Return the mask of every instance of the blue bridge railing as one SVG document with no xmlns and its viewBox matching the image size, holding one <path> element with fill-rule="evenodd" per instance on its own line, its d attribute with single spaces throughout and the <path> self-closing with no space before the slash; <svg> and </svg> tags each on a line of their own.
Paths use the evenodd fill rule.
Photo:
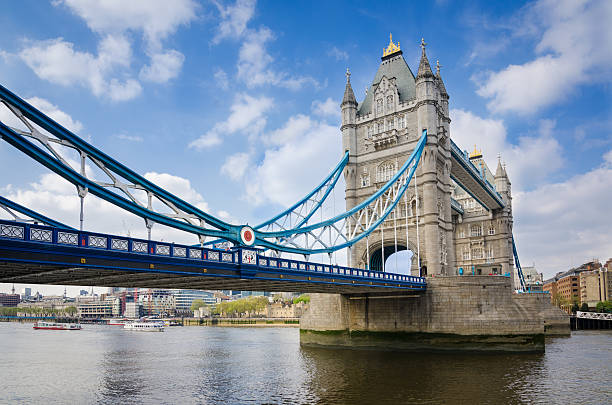
<svg viewBox="0 0 612 405">
<path fill-rule="evenodd" d="M 108 251 L 120 254 L 125 253 L 174 259 L 178 261 L 187 261 L 191 264 L 199 263 L 230 268 L 237 267 L 266 270 L 276 270 L 280 272 L 303 272 L 324 275 L 336 275 L 341 279 L 345 277 L 363 282 L 371 281 L 392 283 L 396 286 L 416 287 L 424 289 L 426 285 L 425 278 L 410 275 L 381 272 L 343 266 L 264 256 L 257 249 L 240 247 L 229 250 L 224 250 L 133 238 L 83 231 L 69 230 L 42 225 L 0 220 L 0 244 L 2 239 L 19 240 L 36 244 L 54 245 L 58 247 L 68 247 Z M 245 257 L 250 257 L 249 262 L 245 261 Z"/>
</svg>

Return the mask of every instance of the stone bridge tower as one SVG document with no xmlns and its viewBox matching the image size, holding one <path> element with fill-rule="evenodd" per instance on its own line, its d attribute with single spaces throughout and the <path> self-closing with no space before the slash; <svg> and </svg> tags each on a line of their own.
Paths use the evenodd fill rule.
<svg viewBox="0 0 612 405">
<path fill-rule="evenodd" d="M 416 78 L 403 58 L 399 43 L 395 44 L 390 37 L 390 43 L 384 50 L 378 70 L 361 103 L 357 102 L 350 81 L 350 73 L 347 69 L 347 83 L 341 106 L 343 149 L 349 151 L 349 162 L 345 168 L 346 190 L 346 208 L 350 209 L 371 195 L 383 185 L 405 161 L 414 149 L 424 129 L 428 130 L 428 138 L 416 174 L 417 192 L 413 180 L 408 192 L 408 206 L 399 203 L 395 212 L 371 235 L 354 246 L 349 253 L 349 262 L 351 266 L 381 269 L 383 258 L 388 258 L 396 250 L 410 249 L 414 254 L 411 267 L 413 275 L 419 275 L 419 266 L 427 275 L 454 274 L 455 256 L 451 210 L 451 196 L 452 188 L 450 176 L 451 165 L 448 96 L 439 71 L 434 75 L 426 55 L 425 42 L 421 42 L 422 53 Z M 417 259 L 417 250 L 420 254 L 420 267 Z"/>
</svg>

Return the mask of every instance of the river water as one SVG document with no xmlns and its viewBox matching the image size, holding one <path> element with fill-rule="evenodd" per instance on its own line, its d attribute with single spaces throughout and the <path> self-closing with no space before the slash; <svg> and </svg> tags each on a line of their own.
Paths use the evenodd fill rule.
<svg viewBox="0 0 612 405">
<path fill-rule="evenodd" d="M 570 338 L 549 339 L 545 354 L 419 353 L 302 348 L 299 344 L 299 330 L 294 328 L 172 327 L 161 333 L 128 332 L 119 327 L 87 325 L 80 331 L 34 331 L 31 324 L 0 323 L 0 403 L 33 403 L 112 404 L 116 403 L 229 404 L 265 403 L 308 404 L 513 404 L 531 403 L 552 404 L 612 404 L 612 331 L 575 331 Z"/>
</svg>

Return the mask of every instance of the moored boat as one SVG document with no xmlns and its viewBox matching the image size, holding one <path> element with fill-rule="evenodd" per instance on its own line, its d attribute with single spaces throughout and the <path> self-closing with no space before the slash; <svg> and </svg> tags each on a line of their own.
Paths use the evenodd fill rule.
<svg viewBox="0 0 612 405">
<path fill-rule="evenodd" d="M 74 323 L 59 323 L 51 322 L 39 321 L 34 323 L 33 327 L 34 329 L 51 330 L 81 330 L 82 328 L 80 324 Z"/>
<path fill-rule="evenodd" d="M 130 321 L 126 320 L 128 319 L 118 318 L 112 318 L 107 321 L 108 326 L 109 325 L 119 326 L 123 326 Z"/>
<path fill-rule="evenodd" d="M 164 332 L 164 324 L 160 322 L 129 322 L 124 325 L 124 329 L 129 330 L 137 331 L 154 332 Z"/>
</svg>

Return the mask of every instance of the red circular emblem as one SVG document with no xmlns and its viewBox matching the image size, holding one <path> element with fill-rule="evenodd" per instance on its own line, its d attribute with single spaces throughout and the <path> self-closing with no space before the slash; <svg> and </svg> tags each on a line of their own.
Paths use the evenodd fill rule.
<svg viewBox="0 0 612 405">
<path fill-rule="evenodd" d="M 245 226 L 240 230 L 240 237 L 243 244 L 249 246 L 253 245 L 255 241 L 255 236 L 254 232 L 251 227 Z"/>
</svg>

